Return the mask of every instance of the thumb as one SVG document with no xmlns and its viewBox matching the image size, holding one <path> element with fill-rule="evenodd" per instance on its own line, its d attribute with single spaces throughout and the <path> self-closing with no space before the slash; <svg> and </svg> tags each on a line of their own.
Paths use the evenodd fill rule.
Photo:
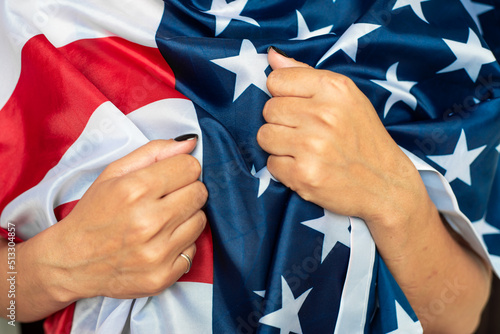
<svg viewBox="0 0 500 334">
<path fill-rule="evenodd" d="M 285 53 L 281 50 L 271 45 L 268 50 L 268 61 L 272 68 L 274 70 L 282 68 L 298 67 L 307 68 L 311 68 L 310 66 L 304 63 L 295 60 L 295 59 L 291 58 Z"/>
<path fill-rule="evenodd" d="M 108 179 L 122 176 L 129 173 L 146 167 L 164 159 L 180 154 L 188 154 L 193 151 L 196 145 L 198 136 L 193 134 L 178 137 L 174 140 L 154 140 L 142 146 L 125 156 L 110 164 L 101 174 L 96 181 L 101 182 Z"/>
</svg>

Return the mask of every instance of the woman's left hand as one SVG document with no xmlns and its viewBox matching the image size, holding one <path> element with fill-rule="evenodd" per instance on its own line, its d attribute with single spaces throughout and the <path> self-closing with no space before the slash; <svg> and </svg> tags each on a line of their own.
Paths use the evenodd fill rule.
<svg viewBox="0 0 500 334">
<path fill-rule="evenodd" d="M 262 148 L 269 153 L 268 168 L 271 174 L 302 197 L 338 214 L 360 217 L 365 220 L 381 256 L 419 317 L 426 332 L 439 333 L 471 333 L 477 325 L 489 294 L 490 272 L 478 257 L 452 237 L 445 227 L 437 210 L 429 197 L 418 171 L 386 131 L 371 103 L 349 78 L 329 71 L 317 70 L 271 51 L 268 56 L 273 70 L 268 79 L 268 88 L 273 96 L 265 105 L 263 113 L 267 123 L 258 132 L 257 139 Z M 449 282 L 456 281 L 458 276 L 462 285 L 467 287 L 439 317 L 426 318 L 428 307 L 448 289 Z"/>
<path fill-rule="evenodd" d="M 271 49 L 268 56 L 273 72 L 268 76 L 267 86 L 273 97 L 265 104 L 263 114 L 267 123 L 260 128 L 257 139 L 261 147 L 271 155 L 268 160 L 268 169 L 273 176 L 304 198 L 338 214 L 361 217 L 368 222 L 380 219 L 384 212 L 394 213 L 393 203 L 404 204 L 399 209 L 406 215 L 417 209 L 412 201 L 415 191 L 425 189 L 414 185 L 421 182 L 418 173 L 411 162 L 388 134 L 371 103 L 350 79 L 343 75 L 324 70 L 317 70 L 307 65 L 281 55 Z"/>
</svg>

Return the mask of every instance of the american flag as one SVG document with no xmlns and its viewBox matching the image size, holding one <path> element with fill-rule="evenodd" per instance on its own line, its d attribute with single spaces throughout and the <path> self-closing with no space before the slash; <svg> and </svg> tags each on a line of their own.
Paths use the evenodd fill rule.
<svg viewBox="0 0 500 334">
<path fill-rule="evenodd" d="M 496 176 L 500 144 L 500 2 L 493 0 L 393 0 L 389 1 L 321 0 L 143 0 L 91 0 L 4 0 L 0 10 L 0 95 L 1 227 L 15 222 L 19 238 L 27 240 L 66 216 L 106 165 L 151 140 L 172 138 L 185 133 L 197 133 L 200 138 L 194 154 L 203 166 L 202 178 L 210 193 L 206 211 L 210 224 L 197 242 L 198 250 L 191 272 L 157 297 L 128 300 L 97 297 L 80 301 L 48 319 L 46 330 L 56 333 L 422 333 L 421 323 L 434 315 L 431 309 L 419 320 L 378 253 L 365 223 L 357 218 L 340 216 L 305 201 L 275 180 L 266 167 L 267 154 L 256 144 L 256 132 L 263 123 L 262 108 L 270 96 L 265 83 L 270 70 L 265 51 L 273 45 L 300 61 L 349 76 L 373 103 L 386 128 L 419 170 L 434 203 L 453 228 L 466 239 L 474 250 L 500 271 L 500 173 Z M 457 289 L 456 282 L 450 282 L 450 289 Z"/>
</svg>

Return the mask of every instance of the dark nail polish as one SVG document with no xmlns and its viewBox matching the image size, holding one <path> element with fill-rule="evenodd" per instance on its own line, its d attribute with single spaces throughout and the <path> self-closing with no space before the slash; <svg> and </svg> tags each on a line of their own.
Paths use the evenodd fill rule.
<svg viewBox="0 0 500 334">
<path fill-rule="evenodd" d="M 196 134 L 186 134 L 184 135 L 179 136 L 173 139 L 176 141 L 179 142 L 190 140 L 197 139 L 198 137 L 198 135 Z"/>
<path fill-rule="evenodd" d="M 290 58 L 285 52 L 278 48 L 274 46 L 270 46 L 267 51 L 269 52 L 270 49 L 272 49 L 279 54 L 287 58 Z"/>
</svg>

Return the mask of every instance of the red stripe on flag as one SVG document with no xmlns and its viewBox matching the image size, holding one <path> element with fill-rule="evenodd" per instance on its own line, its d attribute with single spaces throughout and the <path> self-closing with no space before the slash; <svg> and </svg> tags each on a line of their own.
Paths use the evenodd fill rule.
<svg viewBox="0 0 500 334">
<path fill-rule="evenodd" d="M 211 230 L 209 224 L 207 224 L 205 229 L 200 236 L 196 242 L 196 253 L 193 259 L 192 267 L 189 273 L 182 276 L 178 281 L 196 282 L 213 284 L 213 247 Z"/>
<path fill-rule="evenodd" d="M 49 317 L 44 321 L 44 330 L 45 334 L 70 334 L 72 326 L 75 307 L 75 302 L 67 307 L 55 313 Z"/>
<path fill-rule="evenodd" d="M 1 228 L 0 229 L 0 238 L 3 238 L 10 241 L 11 239 L 11 238 L 7 229 Z M 24 241 L 20 238 L 16 236 L 15 235 L 12 241 L 15 243 L 19 243 Z"/>
<path fill-rule="evenodd" d="M 78 199 L 74 201 L 70 202 L 60 205 L 54 209 L 54 213 L 56 217 L 57 221 L 59 221 L 66 217 L 73 209 L 76 205 L 78 203 Z"/>
<path fill-rule="evenodd" d="M 61 49 L 66 58 L 104 95 L 125 114 L 129 113 L 152 102 L 168 98 L 185 98 L 182 94 L 175 90 L 175 78 L 173 72 L 164 59 L 158 49 L 138 45 L 117 37 L 83 40 L 73 43 Z"/>
<path fill-rule="evenodd" d="M 27 41 L 22 51 L 22 64 L 20 77 L 16 87 L 8 102 L 1 111 L 0 134 L 0 164 L 5 167 L 0 174 L 0 212 L 11 201 L 25 191 L 35 186 L 60 159 L 81 133 L 95 109 L 108 99 L 126 114 L 140 107 L 160 99 L 184 97 L 175 88 L 175 79 L 172 71 L 157 49 L 138 45 L 117 37 L 83 40 L 77 41 L 57 49 L 41 34 Z"/>
</svg>

